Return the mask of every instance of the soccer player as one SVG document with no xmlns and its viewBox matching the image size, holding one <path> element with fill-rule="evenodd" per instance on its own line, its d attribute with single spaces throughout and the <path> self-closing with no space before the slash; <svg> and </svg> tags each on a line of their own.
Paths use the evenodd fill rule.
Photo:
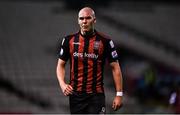
<svg viewBox="0 0 180 115">
<path fill-rule="evenodd" d="M 79 11 L 78 18 L 78 23 L 80 27 L 80 31 L 74 34 L 64 37 L 60 45 L 59 53 L 58 55 L 59 57 L 57 65 L 57 69 L 56 71 L 58 80 L 63 93 L 65 96 L 69 96 L 70 112 L 78 114 L 81 113 L 94 113 L 96 114 L 101 113 L 105 113 L 105 96 L 103 84 L 103 68 L 105 64 L 106 59 L 107 59 L 111 67 L 116 91 L 114 99 L 112 105 L 113 110 L 117 110 L 121 107 L 122 103 L 123 90 L 122 89 L 122 76 L 120 66 L 118 60 L 118 55 L 115 48 L 113 41 L 108 37 L 95 30 L 94 26 L 96 22 L 95 12 L 92 8 L 88 7 L 84 7 Z M 69 58 L 70 62 L 70 83 L 65 83 L 65 65 Z"/>
</svg>

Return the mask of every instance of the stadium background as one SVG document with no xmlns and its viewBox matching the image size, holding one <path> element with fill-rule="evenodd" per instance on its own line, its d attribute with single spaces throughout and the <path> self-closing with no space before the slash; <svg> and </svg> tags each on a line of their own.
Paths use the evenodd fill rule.
<svg viewBox="0 0 180 115">
<path fill-rule="evenodd" d="M 107 107 L 107 113 L 177 113 L 179 107 L 178 103 L 173 105 L 169 103 L 170 97 L 173 92 L 176 92 L 178 99 L 179 97 L 180 69 L 180 42 L 179 38 L 180 22 L 180 10 L 179 3 L 171 1 L 167 2 L 146 0 L 142 1 L 128 0 L 69 0 L 1 0 L 0 3 L 0 113 L 31 113 L 35 114 L 40 113 L 69 113 L 68 102 L 68 98 L 63 96 L 59 87 L 55 71 L 56 71 L 57 53 L 58 44 L 62 37 L 68 34 L 78 31 L 77 18 L 78 10 L 84 6 L 90 6 L 95 9 L 97 20 L 97 30 L 111 36 L 117 47 L 120 58 L 120 64 L 122 69 L 124 85 L 124 89 L 123 108 L 116 112 L 112 111 L 111 106 L 112 100 L 115 94 L 110 68 L 105 65 L 105 84 Z M 67 80 L 69 75 L 67 70 L 66 76 Z M 66 69 L 70 69 L 68 65 Z"/>
</svg>

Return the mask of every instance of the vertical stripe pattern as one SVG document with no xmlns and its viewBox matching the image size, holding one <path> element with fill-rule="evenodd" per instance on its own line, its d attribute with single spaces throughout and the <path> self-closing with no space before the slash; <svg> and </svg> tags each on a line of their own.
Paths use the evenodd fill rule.
<svg viewBox="0 0 180 115">
<path fill-rule="evenodd" d="M 71 69 L 70 70 L 71 74 L 70 79 L 70 83 L 74 90 L 74 91 L 90 93 L 100 93 L 104 92 L 103 83 L 103 67 L 105 62 L 106 54 L 105 48 L 107 48 L 107 41 L 109 40 L 100 35 L 96 33 L 95 35 L 89 38 L 87 38 L 83 37 L 80 33 L 78 33 L 71 36 L 70 35 L 69 46 L 71 59 L 70 62 L 71 63 L 70 65 Z"/>
<path fill-rule="evenodd" d="M 88 54 L 89 40 L 90 39 L 86 38 L 84 40 L 84 53 L 83 51 L 84 57 L 83 61 L 84 67 L 83 80 L 82 91 L 86 91 L 87 78 L 88 74 L 88 58 L 84 55 Z"/>
<path fill-rule="evenodd" d="M 73 53 L 74 60 L 73 58 L 74 62 L 73 60 L 74 66 L 73 67 L 74 73 L 73 71 L 74 75 L 74 86 L 73 87 L 75 91 L 77 90 L 78 80 L 78 56 L 74 56 L 74 55 Z M 74 40 L 73 44 L 74 42 L 74 51 L 75 53 L 78 52 L 78 47 L 80 46 L 76 44 L 79 43 L 79 36 L 80 35 L 76 34 Z"/>
<path fill-rule="evenodd" d="M 93 62 L 93 80 L 92 89 L 93 93 L 96 93 L 97 92 L 96 88 L 97 84 L 97 59 L 94 59 Z M 94 51 L 94 54 L 97 55 L 98 55 L 98 51 L 100 51 L 98 49 L 100 44 L 100 40 L 98 36 L 96 36 L 96 39 L 94 43 L 94 49 L 93 47 Z"/>
</svg>

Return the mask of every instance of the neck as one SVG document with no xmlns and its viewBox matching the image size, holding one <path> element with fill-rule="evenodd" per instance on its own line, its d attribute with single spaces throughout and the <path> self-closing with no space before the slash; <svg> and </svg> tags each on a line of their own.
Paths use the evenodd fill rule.
<svg viewBox="0 0 180 115">
<path fill-rule="evenodd" d="M 81 31 L 81 34 L 86 37 L 94 35 L 95 32 L 93 28 L 92 30 L 84 32 L 85 31 Z"/>
</svg>

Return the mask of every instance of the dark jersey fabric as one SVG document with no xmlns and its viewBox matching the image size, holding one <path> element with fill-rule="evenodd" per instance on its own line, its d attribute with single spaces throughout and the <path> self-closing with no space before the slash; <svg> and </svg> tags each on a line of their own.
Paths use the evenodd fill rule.
<svg viewBox="0 0 180 115">
<path fill-rule="evenodd" d="M 74 91 L 89 93 L 102 93 L 104 92 L 103 83 L 103 70 L 106 58 L 110 63 L 118 60 L 118 55 L 115 48 L 113 41 L 111 39 L 96 31 L 94 32 L 96 33 L 90 36 L 84 36 L 80 34 L 80 32 L 64 37 L 60 45 L 59 54 L 58 53 L 59 58 L 65 61 L 69 60 L 70 58 L 70 85 L 73 87 Z"/>
</svg>

